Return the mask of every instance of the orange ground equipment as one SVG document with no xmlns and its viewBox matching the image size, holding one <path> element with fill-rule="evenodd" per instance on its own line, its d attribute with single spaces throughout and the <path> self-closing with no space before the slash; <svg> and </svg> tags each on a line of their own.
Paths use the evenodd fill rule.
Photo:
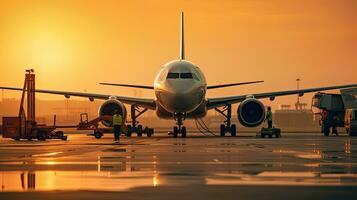
<svg viewBox="0 0 357 200">
<path fill-rule="evenodd" d="M 100 122 L 104 120 L 111 120 L 112 117 L 110 116 L 101 116 L 96 118 L 92 120 L 89 120 L 88 115 L 87 113 L 81 113 L 80 116 L 80 123 L 76 126 L 77 130 L 93 130 L 93 134 L 95 138 L 100 139 L 103 135 L 104 132 L 113 132 L 113 129 L 111 129 L 99 128 L 99 122 Z"/>
<path fill-rule="evenodd" d="M 35 78 L 34 69 L 29 69 L 31 70 L 26 70 L 24 86 L 23 87 L 21 100 L 19 112 L 18 116 L 12 117 L 3 117 L 3 124 L 2 128 L 3 138 L 11 138 L 15 140 L 26 139 L 30 140 L 33 139 L 43 140 L 50 139 L 59 139 L 66 140 L 68 136 L 64 136 L 62 131 L 56 131 L 55 118 L 54 119 L 54 126 L 48 126 L 44 124 L 37 124 L 35 117 Z M 25 98 L 25 94 L 27 94 L 27 115 L 26 117 L 24 106 Z"/>
</svg>

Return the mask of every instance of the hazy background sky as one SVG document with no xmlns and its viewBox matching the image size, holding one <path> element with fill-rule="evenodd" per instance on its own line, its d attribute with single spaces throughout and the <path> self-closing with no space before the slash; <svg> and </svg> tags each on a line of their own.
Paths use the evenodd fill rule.
<svg viewBox="0 0 357 200">
<path fill-rule="evenodd" d="M 123 1 L 57 0 L 38 1 L 0 0 L 0 86 L 22 86 L 25 68 L 34 68 L 37 74 L 37 88 L 76 91 L 83 91 L 121 95 L 153 97 L 153 92 L 105 86 L 99 86 L 98 82 L 110 82 L 151 85 L 158 70 L 164 63 L 179 57 L 179 14 L 182 9 L 185 13 L 186 58 L 199 66 L 205 74 L 209 85 L 265 79 L 263 84 L 213 90 L 208 93 L 209 97 L 291 89 L 296 89 L 296 77 L 302 78 L 301 88 L 342 84 L 357 83 L 357 0 L 302 0 L 296 1 L 282 0 L 200 1 Z M 277 98 L 274 102 L 266 101 L 269 105 L 294 104 L 296 96 Z M 4 91 L 4 97 L 20 97 L 20 93 Z M 38 95 L 42 99 L 62 99 L 62 96 Z M 305 95 L 303 101 L 310 103 L 311 95 Z"/>
</svg>

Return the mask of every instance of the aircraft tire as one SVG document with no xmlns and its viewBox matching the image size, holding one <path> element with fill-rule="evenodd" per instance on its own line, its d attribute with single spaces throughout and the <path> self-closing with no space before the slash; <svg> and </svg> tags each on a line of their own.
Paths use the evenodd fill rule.
<svg viewBox="0 0 357 200">
<path fill-rule="evenodd" d="M 178 137 L 178 128 L 176 125 L 173 129 L 173 137 L 176 138 Z"/>
<path fill-rule="evenodd" d="M 225 131 L 226 127 L 224 124 L 221 124 L 220 127 L 220 137 L 224 137 L 225 135 L 225 133 L 226 129 Z"/>
<path fill-rule="evenodd" d="M 236 136 L 236 126 L 237 125 L 233 124 L 231 126 L 231 136 L 234 137 Z"/>
<path fill-rule="evenodd" d="M 97 131 L 94 131 L 94 136 L 96 139 L 100 139 L 102 136 L 101 132 Z"/>
<path fill-rule="evenodd" d="M 131 137 L 132 133 L 132 130 L 131 125 L 127 125 L 126 129 L 127 127 L 126 133 L 126 137 Z"/>
<path fill-rule="evenodd" d="M 182 138 L 186 138 L 186 128 L 184 125 L 181 130 L 181 134 Z"/>
<path fill-rule="evenodd" d="M 330 132 L 330 127 L 327 125 L 323 124 L 323 130 L 324 136 L 329 136 Z"/>
<path fill-rule="evenodd" d="M 137 136 L 140 137 L 142 136 L 143 128 L 142 130 L 142 125 L 138 125 L 137 128 Z"/>
</svg>

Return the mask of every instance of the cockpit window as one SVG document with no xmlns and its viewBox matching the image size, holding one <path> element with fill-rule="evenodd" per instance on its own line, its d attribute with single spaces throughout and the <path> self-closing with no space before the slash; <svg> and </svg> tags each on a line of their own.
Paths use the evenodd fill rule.
<svg viewBox="0 0 357 200">
<path fill-rule="evenodd" d="M 194 79 L 198 81 L 200 80 L 196 74 L 194 73 L 190 73 L 186 72 L 188 73 L 168 73 L 166 78 L 169 79 Z"/>
<path fill-rule="evenodd" d="M 159 73 L 159 75 L 158 80 L 161 81 L 163 80 L 167 73 L 167 70 L 164 68 L 163 67 Z"/>
<path fill-rule="evenodd" d="M 193 78 L 198 81 L 200 80 L 196 74 L 194 72 L 193 74 Z"/>
<path fill-rule="evenodd" d="M 180 76 L 180 78 L 185 79 L 193 79 L 193 77 L 192 73 L 181 73 Z"/>
<path fill-rule="evenodd" d="M 167 78 L 168 79 L 178 79 L 179 77 L 179 73 L 168 73 Z"/>
</svg>

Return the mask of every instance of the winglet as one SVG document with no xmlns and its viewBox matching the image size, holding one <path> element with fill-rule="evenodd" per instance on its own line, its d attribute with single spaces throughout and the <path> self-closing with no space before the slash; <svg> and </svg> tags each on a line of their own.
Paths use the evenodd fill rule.
<svg viewBox="0 0 357 200">
<path fill-rule="evenodd" d="M 180 60 L 184 60 L 185 58 L 184 40 L 184 14 L 185 13 L 181 12 L 181 18 L 180 33 Z"/>
</svg>

